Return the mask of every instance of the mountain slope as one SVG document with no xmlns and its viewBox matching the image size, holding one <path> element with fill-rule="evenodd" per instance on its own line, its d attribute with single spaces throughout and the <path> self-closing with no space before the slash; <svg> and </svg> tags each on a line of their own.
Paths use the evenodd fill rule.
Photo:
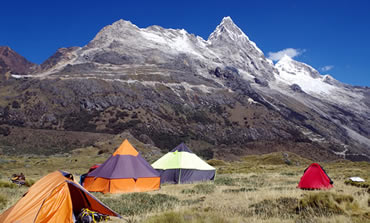
<svg viewBox="0 0 370 223">
<path fill-rule="evenodd" d="M 206 41 L 184 30 L 168 29 L 156 26 L 141 29 L 128 21 L 120 20 L 102 29 L 90 43 L 83 47 L 63 48 L 42 64 L 40 70 L 29 75 L 29 79 L 13 79 L 6 82 L 0 92 L 10 96 L 0 102 L 0 124 L 14 126 L 70 131 L 82 131 L 115 134 L 127 131 L 143 142 L 152 144 L 167 151 L 183 140 L 197 148 L 206 157 L 230 158 L 244 154 L 289 150 L 317 160 L 334 159 L 339 155 L 355 160 L 368 159 L 370 152 L 368 141 L 370 137 L 369 89 L 349 86 L 341 83 L 329 76 L 323 76 L 311 67 L 286 57 L 275 65 L 265 57 L 263 53 L 233 22 L 230 17 L 225 17 Z"/>
<path fill-rule="evenodd" d="M 30 62 L 26 59 L 14 51 L 10 48 L 6 46 L 0 46 L 0 75 L 3 74 L 7 74 L 5 73 L 10 72 L 14 74 L 26 74 L 30 72 L 33 69 L 37 67 L 37 65 Z"/>
<path fill-rule="evenodd" d="M 342 130 L 344 129 L 345 134 L 358 144 L 358 147 L 367 148 L 370 142 L 370 129 L 369 120 L 370 114 L 369 105 L 368 88 L 355 87 L 341 83 L 329 75 L 322 75 L 313 68 L 306 64 L 295 61 L 287 57 L 283 57 L 275 66 L 280 72 L 274 87 L 287 96 L 292 95 L 292 91 L 295 91 L 294 97 L 314 110 L 337 126 Z M 285 84 L 289 85 L 289 88 L 282 86 Z M 366 153 L 367 149 L 361 151 Z"/>
</svg>

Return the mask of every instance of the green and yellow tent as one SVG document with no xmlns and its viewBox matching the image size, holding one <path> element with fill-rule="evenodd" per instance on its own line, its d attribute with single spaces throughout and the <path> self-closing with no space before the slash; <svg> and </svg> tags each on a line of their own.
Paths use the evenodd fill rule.
<svg viewBox="0 0 370 223">
<path fill-rule="evenodd" d="M 171 152 L 166 154 L 162 157 L 152 164 L 152 167 L 158 171 L 161 175 L 161 183 L 174 183 L 172 184 L 189 183 L 203 181 L 214 180 L 215 174 L 215 168 L 211 166 L 204 161 L 195 154 L 183 143 L 174 148 Z"/>
</svg>

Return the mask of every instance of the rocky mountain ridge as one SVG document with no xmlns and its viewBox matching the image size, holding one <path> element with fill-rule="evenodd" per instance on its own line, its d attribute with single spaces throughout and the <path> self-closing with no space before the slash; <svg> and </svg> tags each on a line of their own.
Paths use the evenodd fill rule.
<svg viewBox="0 0 370 223">
<path fill-rule="evenodd" d="M 370 153 L 370 90 L 365 87 L 355 87 L 341 83 L 328 75 L 322 75 L 310 66 L 286 57 L 274 65 L 229 17 L 225 17 L 207 40 L 189 33 L 184 30 L 165 29 L 156 25 L 141 29 L 128 21 L 120 20 L 102 29 L 87 46 L 60 49 L 37 69 L 25 76 L 13 75 L 13 79 L 1 83 L 0 94 L 8 95 L 0 103 L 0 123 L 7 128 L 30 128 L 64 132 L 73 131 L 82 131 L 106 134 L 118 134 L 126 130 L 141 141 L 168 150 L 183 140 L 197 148 L 204 156 L 225 158 L 247 154 L 287 150 L 316 159 L 335 159 L 339 156 L 355 160 L 368 160 Z M 0 144 L 10 144 L 11 133 L 0 138 Z M 12 95 L 4 89 L 16 91 Z"/>
<path fill-rule="evenodd" d="M 26 59 L 8 47 L 6 46 L 0 46 L 0 75 L 3 75 L 8 73 L 24 75 L 29 73 L 34 69 L 38 66 L 37 65 L 30 62 Z"/>
</svg>

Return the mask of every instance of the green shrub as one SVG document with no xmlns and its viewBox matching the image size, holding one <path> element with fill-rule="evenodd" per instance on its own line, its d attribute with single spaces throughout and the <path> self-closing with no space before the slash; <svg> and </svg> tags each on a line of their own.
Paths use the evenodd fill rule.
<svg viewBox="0 0 370 223">
<path fill-rule="evenodd" d="M 14 188 L 19 187 L 19 186 L 11 182 L 1 181 L 0 182 L 0 188 Z"/>
<path fill-rule="evenodd" d="M 130 194 L 124 194 L 117 198 L 106 198 L 102 197 L 101 200 L 110 207 L 122 215 L 128 215 L 130 216 L 143 214 L 151 212 L 155 210 L 167 210 L 172 208 L 179 203 L 179 199 L 173 196 L 168 195 L 164 194 L 156 194 L 152 195 L 145 193 L 132 193 Z"/>
</svg>

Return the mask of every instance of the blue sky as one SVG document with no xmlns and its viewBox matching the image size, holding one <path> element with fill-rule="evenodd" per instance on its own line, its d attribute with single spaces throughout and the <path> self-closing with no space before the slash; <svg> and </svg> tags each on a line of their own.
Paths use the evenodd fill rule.
<svg viewBox="0 0 370 223">
<path fill-rule="evenodd" d="M 152 25 L 159 25 L 166 28 L 183 28 L 206 39 L 220 22 L 224 16 L 230 16 L 233 20 L 257 45 L 268 58 L 270 52 L 277 52 L 290 48 L 289 52 L 296 55 L 295 59 L 309 64 L 324 74 L 328 73 L 343 82 L 355 85 L 370 86 L 370 19 L 370 1 L 362 0 L 339 0 L 335 1 L 321 0 L 281 0 L 237 1 L 233 0 L 225 1 L 196 1 L 192 0 L 184 1 L 157 1 L 89 0 L 39 1 L 5 1 L 1 2 L 0 25 L 0 44 L 9 46 L 32 62 L 41 63 L 54 53 L 59 47 L 82 46 L 88 43 L 96 34 L 99 30 L 119 19 L 129 20 L 140 27 L 146 27 Z"/>
</svg>

